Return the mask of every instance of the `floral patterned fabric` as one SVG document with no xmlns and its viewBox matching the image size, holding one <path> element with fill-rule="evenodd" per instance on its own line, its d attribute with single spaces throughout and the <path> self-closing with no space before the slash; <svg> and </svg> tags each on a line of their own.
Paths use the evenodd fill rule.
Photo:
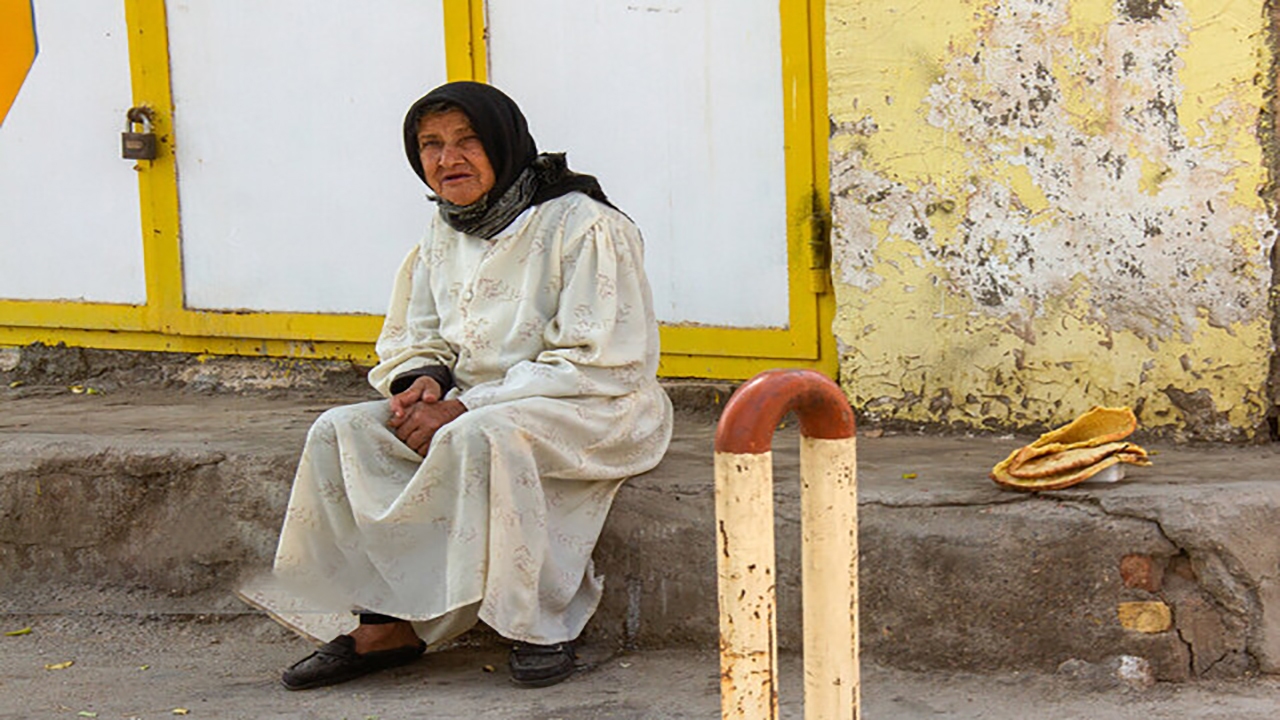
<svg viewBox="0 0 1280 720">
<path fill-rule="evenodd" d="M 657 382 L 658 336 L 638 230 L 624 215 L 577 192 L 531 207 L 491 241 L 459 233 L 436 216 L 424 240 L 410 252 L 399 270 L 377 351 L 381 361 L 370 373 L 370 382 L 385 396 L 397 374 L 432 363 L 451 367 L 457 387 L 449 393 L 469 409 L 437 433 L 424 460 L 397 439 L 386 425 L 390 411 L 386 400 L 329 409 L 312 427 L 301 459 L 276 557 L 275 572 L 313 610 L 361 609 L 416 621 L 422 638 L 433 644 L 458 634 L 480 618 L 506 638 L 545 645 L 577 638 L 599 601 L 603 581 L 594 574 L 591 555 L 613 497 L 624 478 L 652 469 L 664 454 L 671 434 L 672 406 Z"/>
</svg>

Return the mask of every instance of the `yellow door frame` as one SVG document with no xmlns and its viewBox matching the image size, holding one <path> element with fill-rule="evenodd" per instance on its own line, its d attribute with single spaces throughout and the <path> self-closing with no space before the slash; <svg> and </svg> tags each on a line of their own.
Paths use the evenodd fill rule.
<svg viewBox="0 0 1280 720">
<path fill-rule="evenodd" d="M 374 358 L 373 346 L 382 318 L 372 315 L 198 310 L 185 308 L 177 176 L 173 153 L 172 100 L 165 0 L 125 0 L 134 104 L 152 107 L 160 151 L 156 161 L 137 161 L 147 300 L 142 306 L 93 302 L 0 300 L 0 345 L 21 345 L 33 342 L 114 349 L 314 358 L 341 358 L 369 364 Z M 836 368 L 834 337 L 830 328 L 835 309 L 827 277 L 827 127 L 823 0 L 781 0 L 786 159 L 790 320 L 787 329 L 740 329 L 694 326 L 665 326 L 661 329 L 663 352 L 660 371 L 665 376 L 741 379 L 772 367 L 809 367 L 834 375 Z M 484 0 L 443 0 L 447 71 L 450 79 L 486 79 Z"/>
<path fill-rule="evenodd" d="M 832 325 L 835 311 L 834 298 L 830 288 L 828 126 L 824 0 L 780 0 L 782 80 L 786 177 L 789 320 L 787 328 L 745 329 L 670 325 L 661 327 L 663 353 L 659 373 L 669 376 L 735 379 L 748 378 L 764 370 L 780 367 L 812 368 L 835 378 L 838 362 Z"/>
</svg>

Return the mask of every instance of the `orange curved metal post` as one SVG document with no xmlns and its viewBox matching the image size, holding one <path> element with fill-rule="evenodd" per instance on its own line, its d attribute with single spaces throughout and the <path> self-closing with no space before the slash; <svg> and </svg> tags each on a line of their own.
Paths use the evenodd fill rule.
<svg viewBox="0 0 1280 720">
<path fill-rule="evenodd" d="M 733 394 L 721 416 L 715 439 L 715 451 L 742 454 L 756 454 L 770 451 L 774 430 L 787 412 L 794 411 L 800 420 L 802 435 L 809 438 L 840 439 L 854 437 L 856 428 L 854 414 L 844 394 L 832 380 L 812 370 L 783 369 L 763 372 L 744 384 Z"/>
<path fill-rule="evenodd" d="M 827 720 L 857 720 L 860 702 L 858 659 L 856 458 L 854 414 L 836 383 L 810 370 L 772 370 L 756 376 L 730 397 L 717 428 L 715 446 L 718 594 L 720 609 L 721 687 L 722 717 L 726 720 L 775 720 L 778 716 L 775 556 L 773 522 L 772 435 L 787 412 L 796 412 L 801 428 L 802 578 L 806 717 Z"/>
</svg>

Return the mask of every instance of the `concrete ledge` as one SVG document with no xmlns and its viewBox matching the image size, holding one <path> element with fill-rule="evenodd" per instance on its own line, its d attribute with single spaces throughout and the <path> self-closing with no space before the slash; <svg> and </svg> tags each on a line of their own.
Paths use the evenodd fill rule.
<svg viewBox="0 0 1280 720">
<path fill-rule="evenodd" d="M 107 350 L 34 344 L 23 347 L 0 347 L 0 385 L 17 391 L 8 397 L 46 395 L 77 386 L 111 394 L 134 393 L 139 389 L 161 388 L 178 395 L 250 395 L 262 398 L 320 398 L 339 395 L 353 401 L 379 397 L 366 385 L 368 368 L 346 361 L 198 355 L 177 353 Z M 676 408 L 684 413 L 714 418 L 737 386 L 735 382 L 674 378 L 661 381 Z"/>
<path fill-rule="evenodd" d="M 1273 446 L 1158 446 L 1154 468 L 1132 470 L 1127 481 L 1031 496 L 1001 491 L 984 474 L 1021 440 L 890 435 L 859 440 L 862 646 L 869 660 L 915 669 L 1050 670 L 1070 658 L 1096 662 L 1121 654 L 1146 657 L 1163 680 L 1280 671 L 1280 450 Z M 338 395 L 299 401 L 267 397 L 116 393 L 92 396 L 50 391 L 0 397 L 0 612 L 30 613 L 32 599 L 55 597 L 67 587 L 137 588 L 174 599 L 175 613 L 187 598 L 220 594 L 234 586 L 241 573 L 266 567 L 271 557 L 298 452 L 311 418 L 332 404 L 361 398 Z M 658 469 L 623 486 L 596 554 L 608 582 L 604 603 L 588 631 L 598 639 L 644 647 L 715 646 L 717 636 L 712 493 L 712 423 L 704 417 L 681 415 L 671 453 Z M 798 475 L 794 429 L 785 428 L 775 441 L 781 644 L 794 648 L 800 645 Z"/>
<path fill-rule="evenodd" d="M 984 477 L 987 468 L 1019 443 L 1006 440 L 899 436 L 861 440 L 859 447 L 862 648 L 874 660 L 899 667 L 954 670 L 1051 669 L 1071 658 L 1096 661 L 1122 654 L 1147 657 L 1161 679 L 1240 675 L 1251 671 L 1280 672 L 1280 589 L 1274 571 L 1280 561 L 1280 452 L 1274 447 L 1160 447 L 1156 467 L 1133 471 L 1130 480 L 1114 485 L 1085 485 L 1061 492 L 1030 495 L 1002 491 Z M 614 580 L 601 615 L 606 627 L 623 627 L 639 644 L 716 643 L 716 615 L 707 578 L 714 577 L 713 501 L 707 478 L 671 477 L 665 467 L 627 485 L 600 546 L 601 567 Z M 775 445 L 781 644 L 800 647 L 798 477 L 793 438 L 780 437 Z M 1131 603 L 1149 603 L 1168 609 L 1172 624 L 1155 632 L 1123 623 L 1122 608 Z M 685 438 L 698 436 L 709 458 L 711 437 L 708 429 L 684 428 Z"/>
</svg>

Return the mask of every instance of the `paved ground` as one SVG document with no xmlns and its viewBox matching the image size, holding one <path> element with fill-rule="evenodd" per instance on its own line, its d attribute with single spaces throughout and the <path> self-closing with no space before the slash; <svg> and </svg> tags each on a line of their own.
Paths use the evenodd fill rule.
<svg viewBox="0 0 1280 720">
<path fill-rule="evenodd" d="M 400 718 L 574 720 L 653 720 L 719 717 L 717 657 L 708 651 L 674 650 L 615 653 L 590 647 L 583 652 L 591 668 L 559 686 L 540 690 L 517 689 L 506 681 L 504 649 L 487 644 L 428 655 L 414 665 L 337 687 L 298 693 L 285 692 L 277 683 L 278 670 L 309 650 L 307 644 L 262 617 L 214 617 L 175 622 L 161 618 L 71 614 L 55 616 L 0 618 L 5 631 L 32 626 L 30 635 L 0 638 L 0 718 L 18 720 L 36 718 L 169 719 L 181 708 L 192 718 L 311 718 L 363 720 Z M 1144 690 L 1113 681 L 1033 674 L 916 673 L 863 665 L 863 717 L 872 720 L 940 720 L 945 718 L 1127 720 L 1133 719 L 1270 720 L 1280 707 L 1280 681 L 1269 679 L 1155 685 Z M 797 658 L 784 656 L 782 717 L 802 718 Z M 75 663 L 63 669 L 45 669 L 68 661 Z"/>
</svg>

